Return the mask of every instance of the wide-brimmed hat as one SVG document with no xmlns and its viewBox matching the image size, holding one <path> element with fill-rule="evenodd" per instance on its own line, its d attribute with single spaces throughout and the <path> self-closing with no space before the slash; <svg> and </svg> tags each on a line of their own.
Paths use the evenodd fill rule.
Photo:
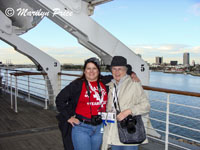
<svg viewBox="0 0 200 150">
<path fill-rule="evenodd" d="M 125 58 L 121 56 L 114 56 L 111 62 L 111 67 L 116 66 L 127 66 L 127 62 L 126 58 Z"/>
</svg>

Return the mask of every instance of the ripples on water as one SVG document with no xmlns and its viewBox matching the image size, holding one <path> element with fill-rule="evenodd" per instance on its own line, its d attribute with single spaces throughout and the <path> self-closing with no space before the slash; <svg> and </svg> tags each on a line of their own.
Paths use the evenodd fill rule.
<svg viewBox="0 0 200 150">
<path fill-rule="evenodd" d="M 200 77 L 188 75 L 180 74 L 168 74 L 160 72 L 151 72 L 150 81 L 150 86 L 179 90 L 183 91 L 196 92 L 200 92 Z M 200 119 L 200 109 L 191 108 L 170 104 L 170 112 L 189 117 L 188 119 L 182 117 L 171 115 L 170 116 L 169 120 L 172 124 L 173 123 L 186 126 L 192 128 L 199 129 L 200 131 L 200 121 L 195 121 L 189 118 L 191 117 Z M 193 106 L 198 107 L 200 108 L 200 98 L 198 97 L 184 96 L 183 95 L 171 94 L 170 97 L 170 102 L 173 103 L 183 104 L 189 106 Z M 153 99 L 157 99 L 161 100 L 166 101 L 167 97 L 167 94 L 158 92 L 150 92 L 149 97 L 150 95 L 150 101 L 151 105 L 152 108 L 161 110 L 166 111 L 166 105 L 167 104 L 158 102 L 152 101 L 151 100 Z M 178 133 L 183 136 L 190 138 L 193 138 L 197 140 L 200 140 L 200 133 L 192 130 L 186 129 L 172 125 L 169 126 L 169 131 L 172 133 Z M 164 121 L 166 120 L 166 118 L 165 114 L 154 112 L 156 111 L 151 111 L 150 116 L 151 116 Z M 160 123 L 153 121 L 151 121 L 153 126 L 158 129 L 165 130 L 165 125 L 164 123 Z"/>
</svg>

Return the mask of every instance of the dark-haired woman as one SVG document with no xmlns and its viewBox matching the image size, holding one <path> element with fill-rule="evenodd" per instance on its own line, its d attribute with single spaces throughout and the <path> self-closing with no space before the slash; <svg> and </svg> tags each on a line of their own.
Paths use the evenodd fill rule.
<svg viewBox="0 0 200 150">
<path fill-rule="evenodd" d="M 60 92 L 56 98 L 56 105 L 59 112 L 57 118 L 59 121 L 59 127 L 61 131 L 65 150 L 99 150 L 102 144 L 103 126 L 101 118 L 99 115 L 101 112 L 105 112 L 106 108 L 107 98 L 107 93 L 106 89 L 105 84 L 111 81 L 112 77 L 111 75 L 100 79 L 100 64 L 98 58 L 91 58 L 86 60 L 84 65 L 82 77 L 77 79 L 73 81 L 68 85 Z"/>
<path fill-rule="evenodd" d="M 58 95 L 56 99 L 56 104 L 57 108 L 60 113 L 57 117 L 59 120 L 59 127 L 62 133 L 63 141 L 65 150 L 72 150 L 73 148 L 76 150 L 99 150 L 102 143 L 102 135 L 103 125 L 98 113 L 105 112 L 105 110 L 107 99 L 107 95 L 106 88 L 100 79 L 100 64 L 97 58 L 91 58 L 86 60 L 84 66 L 83 74 L 81 78 L 77 79 L 64 88 Z"/>
</svg>

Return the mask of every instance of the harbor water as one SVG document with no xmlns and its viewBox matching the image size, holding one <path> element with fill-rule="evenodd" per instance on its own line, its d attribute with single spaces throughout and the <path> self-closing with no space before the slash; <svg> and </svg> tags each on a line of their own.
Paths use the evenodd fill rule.
<svg viewBox="0 0 200 150">
<path fill-rule="evenodd" d="M 164 88 L 168 89 L 172 89 L 191 92 L 200 92 L 200 77 L 184 74 L 172 74 L 160 72 L 151 72 L 150 77 L 150 86 Z M 200 122 L 190 119 L 190 117 L 192 117 L 200 119 L 200 113 L 199 109 L 189 108 L 172 104 L 170 104 L 169 108 L 171 113 L 175 113 L 180 115 L 184 115 L 188 117 L 187 119 L 182 117 L 170 115 L 169 119 L 170 123 L 172 123 L 180 125 L 184 125 L 191 128 L 200 129 Z M 200 98 L 198 97 L 184 96 L 183 95 L 171 94 L 170 97 L 170 103 L 174 103 L 190 106 L 200 107 Z M 151 101 L 151 99 L 157 99 L 165 101 L 167 100 L 167 94 L 158 92 L 149 92 L 150 101 L 151 103 L 151 107 L 157 109 L 164 111 L 166 111 L 166 103 L 158 103 L 160 102 Z M 181 135 L 189 138 L 193 138 L 197 140 L 200 140 L 200 133 L 193 131 L 189 129 L 186 129 L 172 125 L 170 125 L 169 128 L 169 132 L 173 133 L 177 133 L 177 132 Z M 152 111 L 151 110 L 150 115 L 158 119 L 165 121 L 166 119 L 166 114 L 159 113 Z M 150 121 L 154 127 L 158 129 L 165 130 L 165 124 L 163 123 L 159 123 L 154 121 Z"/>
</svg>

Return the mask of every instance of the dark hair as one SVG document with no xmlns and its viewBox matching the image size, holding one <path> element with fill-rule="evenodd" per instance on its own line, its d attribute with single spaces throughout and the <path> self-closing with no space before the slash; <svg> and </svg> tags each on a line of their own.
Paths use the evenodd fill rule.
<svg viewBox="0 0 200 150">
<path fill-rule="evenodd" d="M 88 63 L 93 63 L 97 68 L 99 72 L 98 79 L 96 80 L 99 80 L 101 76 L 100 67 L 100 63 L 98 59 L 94 57 L 87 59 L 84 64 L 83 68 L 83 72 L 81 77 L 77 79 L 84 80 L 86 80 L 84 72 Z"/>
</svg>

